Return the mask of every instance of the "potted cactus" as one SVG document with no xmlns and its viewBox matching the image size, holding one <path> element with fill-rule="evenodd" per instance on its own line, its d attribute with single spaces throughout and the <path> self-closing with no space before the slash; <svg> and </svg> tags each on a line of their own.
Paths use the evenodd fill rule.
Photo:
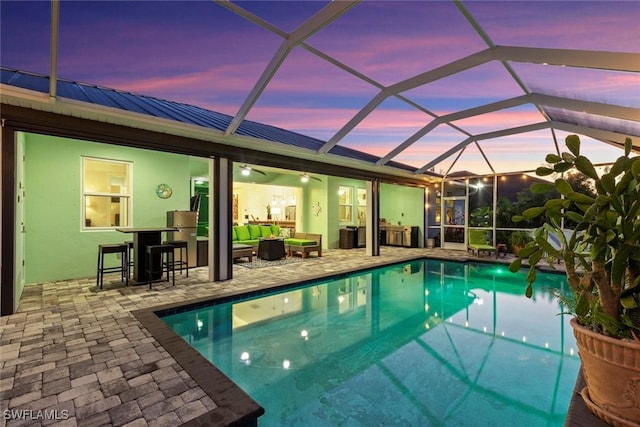
<svg viewBox="0 0 640 427">
<path fill-rule="evenodd" d="M 512 271 L 518 271 L 527 257 L 529 265 L 526 294 L 531 297 L 537 264 L 547 259 L 551 268 L 557 260 L 563 261 L 572 295 L 564 300 L 570 302 L 569 308 L 574 317 L 571 321 L 576 338 L 586 384 L 581 393 L 587 407 L 600 418 L 613 425 L 638 426 L 640 421 L 640 243 L 640 157 L 629 157 L 633 143 L 627 137 L 623 156 L 619 157 L 607 173 L 600 175 L 589 159 L 580 154 L 580 139 L 574 134 L 565 139 L 568 152 L 546 155 L 546 161 L 551 166 L 537 168 L 536 175 L 543 176 L 562 173 L 574 168 L 591 178 L 597 194 L 596 198 L 574 191 L 570 183 L 561 177 L 550 183 L 534 183 L 530 189 L 534 192 L 545 192 L 555 188 L 563 197 L 547 201 L 543 206 L 529 208 L 512 219 L 516 222 L 543 216 L 546 222 L 534 232 L 534 240 L 521 250 L 518 256 L 509 266 Z M 563 220 L 570 220 L 577 225 L 573 231 L 563 230 Z M 548 242 L 549 233 L 562 243 L 560 249 Z"/>
</svg>

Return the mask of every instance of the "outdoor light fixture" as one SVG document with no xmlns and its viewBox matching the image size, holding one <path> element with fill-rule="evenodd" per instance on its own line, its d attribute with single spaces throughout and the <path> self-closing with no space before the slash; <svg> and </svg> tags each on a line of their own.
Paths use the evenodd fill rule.
<svg viewBox="0 0 640 427">
<path fill-rule="evenodd" d="M 263 175 L 266 176 L 266 173 L 264 172 L 250 167 L 246 164 L 240 167 L 242 176 L 248 176 L 250 175 L 252 171 Z"/>
<path fill-rule="evenodd" d="M 321 182 L 323 181 L 321 179 L 310 175 L 306 173 L 302 173 L 304 174 L 301 174 L 301 182 L 306 183 L 311 179 Z"/>
</svg>

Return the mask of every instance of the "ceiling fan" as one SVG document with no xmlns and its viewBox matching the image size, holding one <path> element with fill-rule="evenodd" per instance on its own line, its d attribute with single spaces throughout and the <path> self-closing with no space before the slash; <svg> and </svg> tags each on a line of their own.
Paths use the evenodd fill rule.
<svg viewBox="0 0 640 427">
<path fill-rule="evenodd" d="M 306 173 L 304 173 L 300 175 L 301 177 L 301 182 L 306 183 L 311 179 L 321 182 L 323 181 L 319 178 L 314 176 L 312 176 Z"/>
<path fill-rule="evenodd" d="M 252 172 L 255 172 L 261 174 L 265 176 L 267 175 L 266 173 L 260 170 L 250 167 L 246 164 L 245 164 L 239 168 L 242 176 L 250 176 Z"/>
</svg>

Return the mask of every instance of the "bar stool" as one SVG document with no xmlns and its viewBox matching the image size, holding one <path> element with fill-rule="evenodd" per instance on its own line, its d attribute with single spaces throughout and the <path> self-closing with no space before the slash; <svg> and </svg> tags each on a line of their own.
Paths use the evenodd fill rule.
<svg viewBox="0 0 640 427">
<path fill-rule="evenodd" d="M 152 278 L 153 274 L 158 273 L 162 274 L 164 270 L 166 266 L 167 282 L 169 279 L 169 271 L 171 268 L 173 281 L 173 286 L 175 286 L 175 268 L 173 268 L 174 246 L 162 244 L 163 245 L 150 245 L 146 247 L 146 271 L 149 288 L 151 291 L 152 285 Z M 159 271 L 154 269 L 153 260 L 155 256 L 160 256 L 160 263 L 155 267 L 159 267 Z M 169 256 L 171 256 L 171 261 L 169 260 Z"/>
<path fill-rule="evenodd" d="M 129 266 L 129 273 L 133 272 L 134 262 L 134 256 L 133 258 L 134 250 L 134 242 L 132 241 L 127 241 L 123 243 L 128 245 Z"/>
<path fill-rule="evenodd" d="M 97 285 L 101 290 L 103 287 L 103 277 L 104 273 L 121 272 L 121 281 L 125 281 L 128 287 L 129 269 L 128 244 L 101 244 L 99 247 L 97 269 Z M 121 254 L 121 261 L 120 266 L 108 267 L 104 267 L 104 256 L 107 254 L 117 254 Z"/>
<path fill-rule="evenodd" d="M 163 244 L 170 245 L 179 250 L 180 257 L 179 261 L 175 260 L 175 256 L 174 254 L 173 266 L 174 268 L 179 267 L 181 275 L 183 268 L 186 268 L 186 277 L 188 277 L 189 272 L 188 255 L 188 245 L 187 241 L 177 240 L 171 240 L 169 241 L 164 241 Z M 183 250 L 185 255 L 183 259 Z"/>
</svg>

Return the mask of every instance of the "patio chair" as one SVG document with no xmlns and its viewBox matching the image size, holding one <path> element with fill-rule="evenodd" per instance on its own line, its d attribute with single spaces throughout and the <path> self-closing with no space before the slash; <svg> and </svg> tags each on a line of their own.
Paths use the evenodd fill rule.
<svg viewBox="0 0 640 427">
<path fill-rule="evenodd" d="M 490 244 L 486 237 L 487 232 L 483 230 L 468 230 L 468 241 L 467 248 L 473 252 L 478 258 L 481 252 L 486 252 L 489 254 L 494 253 L 497 259 L 498 252 L 496 247 Z"/>
</svg>

